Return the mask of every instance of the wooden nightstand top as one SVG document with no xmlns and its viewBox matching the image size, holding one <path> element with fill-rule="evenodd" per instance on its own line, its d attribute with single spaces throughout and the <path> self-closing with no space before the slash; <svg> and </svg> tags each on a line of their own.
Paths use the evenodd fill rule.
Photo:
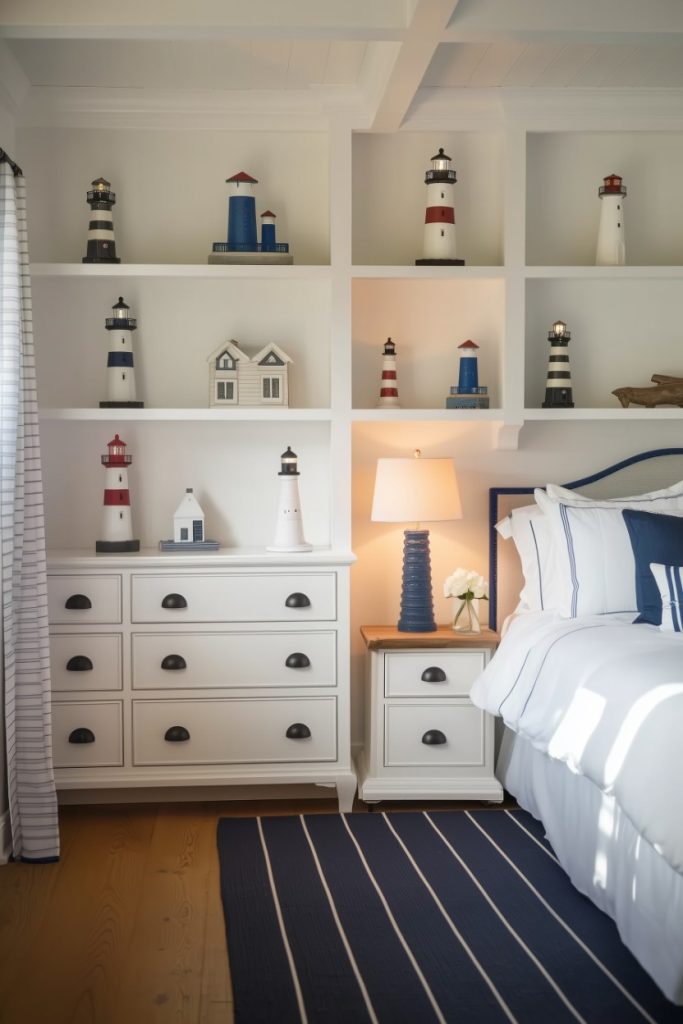
<svg viewBox="0 0 683 1024">
<path fill-rule="evenodd" d="M 421 633 L 400 632 L 396 626 L 384 626 L 364 625 L 359 628 L 369 650 L 384 649 L 403 649 L 416 648 L 425 649 L 466 648 L 483 648 L 494 649 L 500 641 L 500 634 L 485 627 L 479 634 L 465 634 L 456 632 L 449 626 L 439 626 L 435 632 Z"/>
</svg>

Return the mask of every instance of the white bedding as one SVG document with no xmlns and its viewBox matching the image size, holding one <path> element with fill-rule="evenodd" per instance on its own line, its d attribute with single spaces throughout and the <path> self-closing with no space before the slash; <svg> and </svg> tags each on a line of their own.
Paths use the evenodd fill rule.
<svg viewBox="0 0 683 1024">
<path fill-rule="evenodd" d="M 683 800 L 680 793 L 683 776 L 683 634 L 663 632 L 653 625 L 632 625 L 633 613 L 591 616 L 568 620 L 547 612 L 526 612 L 513 620 L 490 664 L 472 687 L 472 702 L 492 714 L 502 716 L 506 724 L 538 750 L 591 780 L 602 792 L 612 796 L 640 834 L 679 872 L 683 872 Z"/>
</svg>

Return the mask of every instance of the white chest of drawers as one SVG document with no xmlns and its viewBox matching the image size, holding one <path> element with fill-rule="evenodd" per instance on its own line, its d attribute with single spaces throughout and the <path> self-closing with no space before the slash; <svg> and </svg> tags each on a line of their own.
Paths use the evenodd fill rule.
<svg viewBox="0 0 683 1024">
<path fill-rule="evenodd" d="M 459 635 L 445 626 L 430 634 L 401 633 L 394 627 L 361 627 L 368 650 L 368 674 L 365 709 L 365 746 L 358 759 L 359 796 L 366 801 L 425 799 L 502 801 L 503 791 L 494 774 L 494 719 L 475 707 L 468 698 L 471 684 L 487 663 L 500 638 L 489 630 L 474 636 Z"/>
<path fill-rule="evenodd" d="M 50 556 L 48 583 L 50 616 L 54 762 L 58 788 L 71 790 L 310 783 L 336 788 L 341 810 L 351 811 L 356 782 L 350 758 L 348 581 L 350 557 L 327 552 L 290 556 L 230 552 L 207 555 L 163 555 L 154 551 L 126 557 L 66 554 Z"/>
</svg>

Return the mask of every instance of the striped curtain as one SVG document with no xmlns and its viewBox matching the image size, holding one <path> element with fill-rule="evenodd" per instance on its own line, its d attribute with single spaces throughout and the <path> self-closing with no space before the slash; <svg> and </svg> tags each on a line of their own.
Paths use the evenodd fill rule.
<svg viewBox="0 0 683 1024">
<path fill-rule="evenodd" d="M 20 170 L 0 151 L 0 568 L 2 587 L 2 672 L 3 676 L 8 810 L 12 857 L 29 861 L 56 860 L 59 854 L 58 814 L 52 762 L 48 617 L 43 502 L 26 222 L 25 183 Z"/>
</svg>

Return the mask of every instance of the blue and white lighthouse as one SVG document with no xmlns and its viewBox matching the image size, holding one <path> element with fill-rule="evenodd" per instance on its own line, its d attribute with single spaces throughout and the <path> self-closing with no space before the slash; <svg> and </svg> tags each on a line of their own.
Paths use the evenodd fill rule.
<svg viewBox="0 0 683 1024">
<path fill-rule="evenodd" d="M 480 347 L 473 341 L 469 339 L 458 346 L 460 353 L 458 385 L 450 387 L 450 393 L 446 399 L 446 408 L 459 409 L 469 408 L 474 409 L 489 408 L 488 387 L 480 386 L 478 380 L 478 360 L 477 353 Z"/>
<path fill-rule="evenodd" d="M 143 407 L 144 403 L 136 400 L 136 390 L 132 341 L 132 332 L 138 328 L 136 318 L 130 315 L 130 308 L 120 295 L 117 303 L 112 308 L 112 316 L 105 318 L 105 328 L 109 332 L 107 368 L 107 400 L 99 402 L 100 407 L 105 408 Z"/>
<path fill-rule="evenodd" d="M 261 242 L 258 241 L 257 232 L 255 188 L 259 181 L 243 170 L 225 180 L 229 187 L 227 242 L 214 242 L 208 258 L 209 264 L 293 264 L 293 258 L 289 253 L 289 243 L 277 243 L 275 236 L 275 214 L 268 209 L 261 216 Z"/>
</svg>

